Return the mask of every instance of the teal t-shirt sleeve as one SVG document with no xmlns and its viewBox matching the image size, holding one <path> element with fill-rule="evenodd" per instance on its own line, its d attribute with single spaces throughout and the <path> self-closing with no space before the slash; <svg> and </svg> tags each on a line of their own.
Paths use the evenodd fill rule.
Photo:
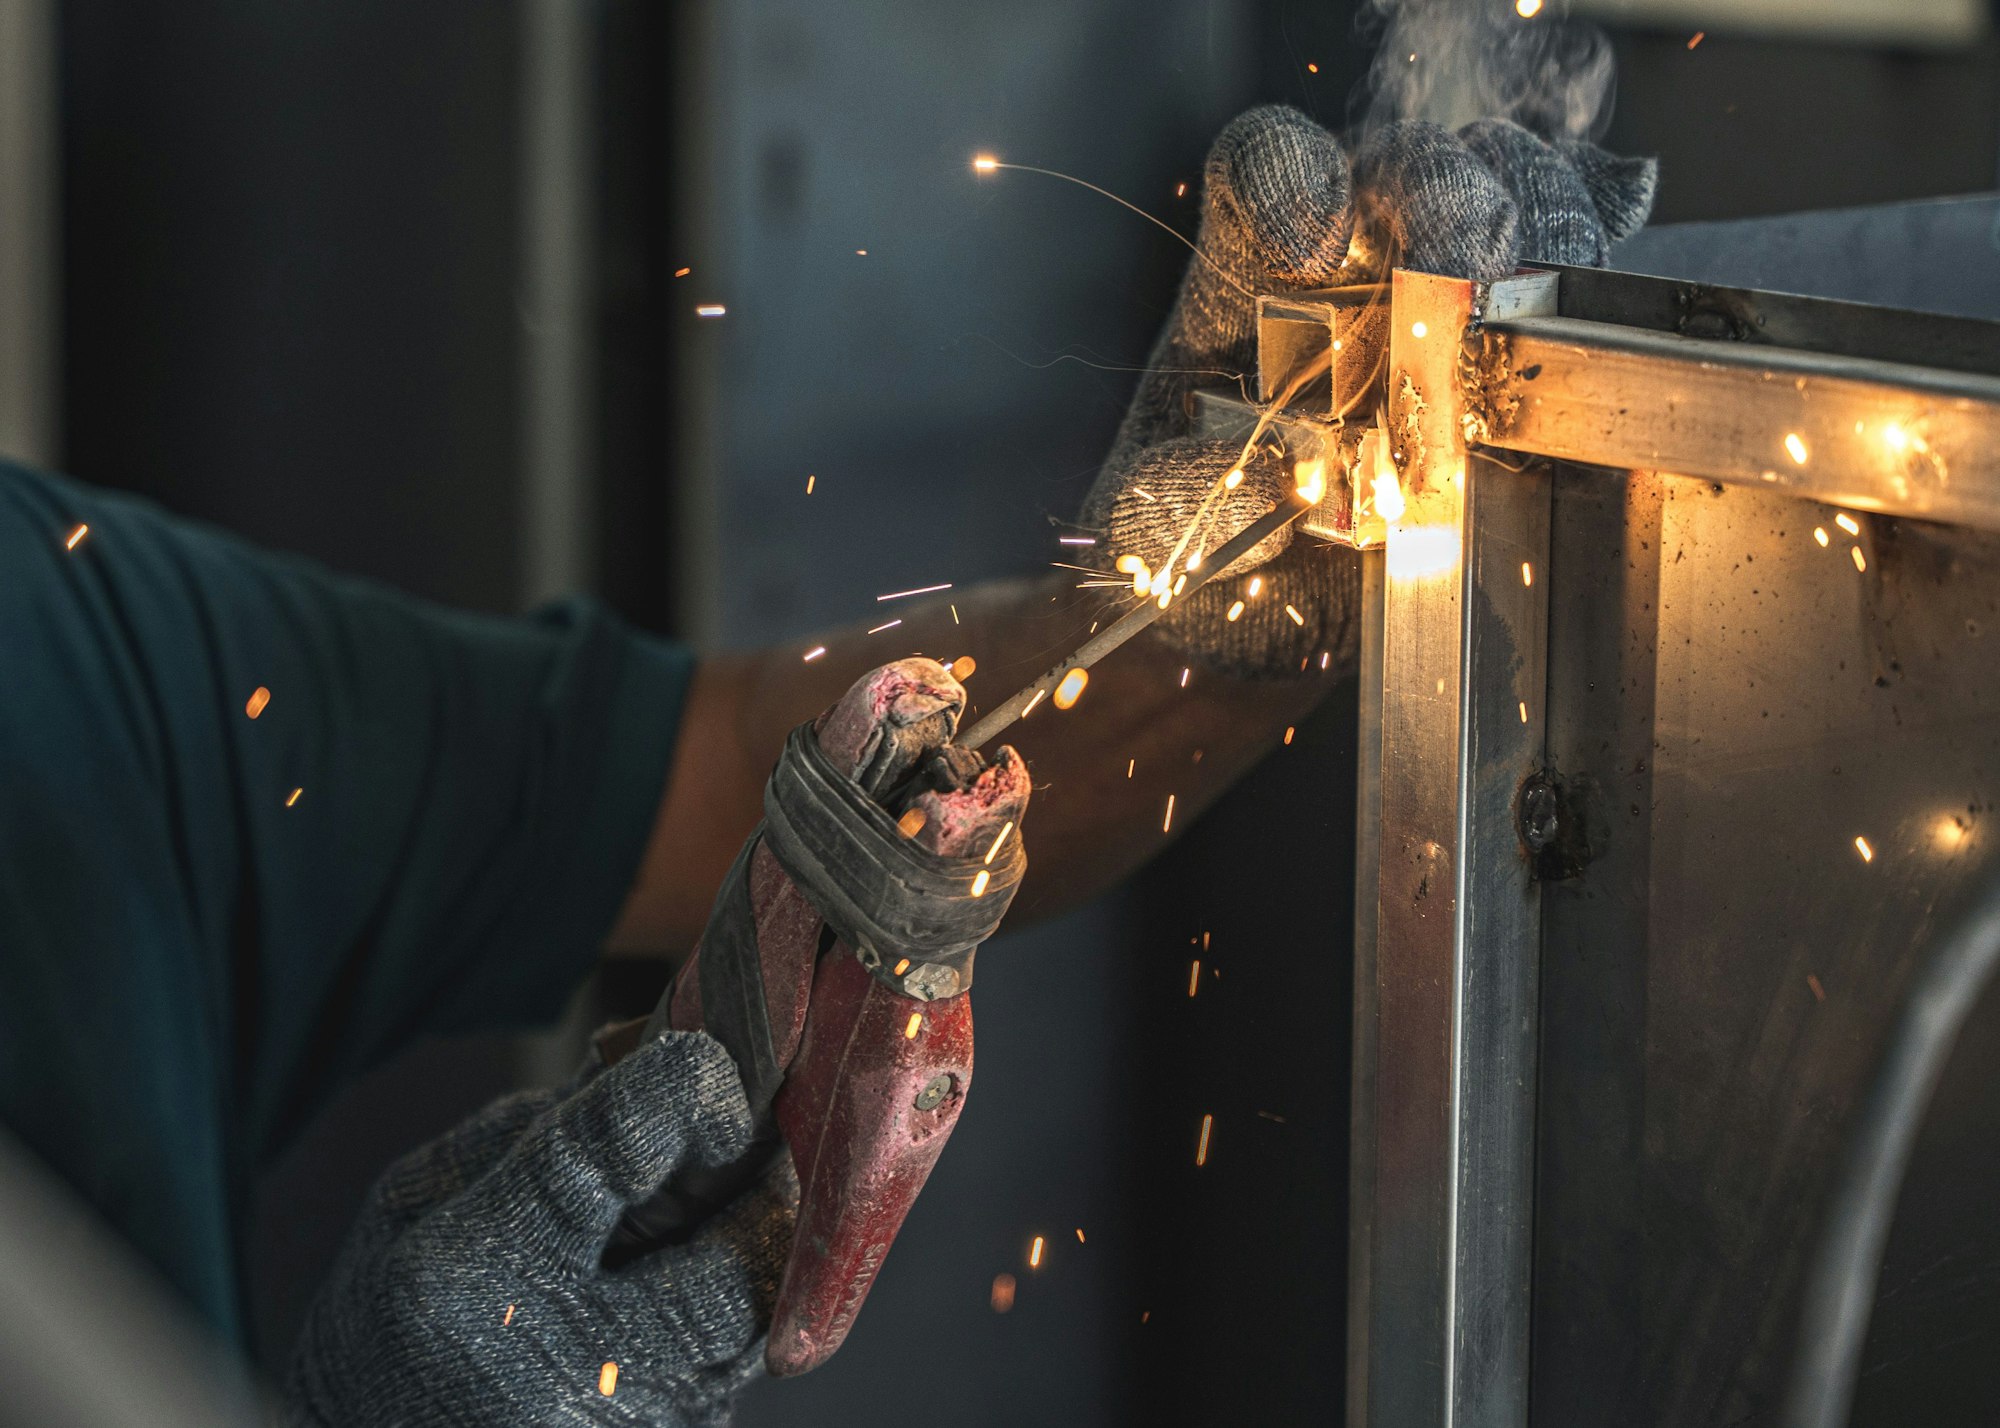
<svg viewBox="0 0 2000 1428">
<path fill-rule="evenodd" d="M 260 550 L 142 503 L 0 464 L 0 623 L 7 663 L 0 751 L 0 1112 L 36 1142 L 117 1139 L 122 1114 L 158 1124 L 159 1156 L 214 1157 L 223 1183 L 240 1184 L 339 1086 L 420 1034 L 551 1020 L 596 956 L 635 873 L 661 793 L 694 660 L 685 649 L 636 634 L 587 602 L 565 603 L 520 620 L 460 614 Z M 102 1204 L 151 1171 L 148 1129 L 123 1145 L 68 1145 L 52 1155 Z M 157 1102 L 117 1112 L 117 1099 Z"/>
</svg>

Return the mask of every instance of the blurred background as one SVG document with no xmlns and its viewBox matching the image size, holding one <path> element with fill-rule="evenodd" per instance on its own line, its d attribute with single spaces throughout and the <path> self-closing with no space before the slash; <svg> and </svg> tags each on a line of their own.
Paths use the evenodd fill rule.
<svg viewBox="0 0 2000 1428">
<path fill-rule="evenodd" d="M 1030 174 L 972 175 L 974 151 L 1084 176 L 1192 234 L 1206 142 L 1239 109 L 1281 99 L 1339 127 L 1380 27 L 1344 0 L 1022 0 L 1008 5 L 820 0 L 0 0 L 0 448 L 427 597 L 508 612 L 569 589 L 593 592 L 639 625 L 712 647 L 788 641 L 868 612 L 875 591 L 1020 572 L 1056 556 L 1052 521 L 1075 510 L 1173 294 L 1186 250 L 1101 197 Z M 1011 933 L 981 959 L 979 1094 L 839 1359 L 807 1380 L 756 1388 L 742 1414 L 750 1426 L 900 1421 L 905 1396 L 948 1424 L 1303 1422 L 1337 1415 L 1344 1341 L 1353 708 L 1336 697 L 1312 726 L 1119 895 L 1062 921 Z M 2000 49 L 1987 0 L 1597 0 L 1576 6 L 1612 32 L 1620 81 L 1609 146 L 1663 159 L 1658 221 L 1730 218 L 1992 189 L 2000 179 Z M 510 1085 L 562 1076 L 585 1026 L 650 1004 L 663 972 L 613 968 L 549 1036 L 420 1046 L 352 1091 L 272 1170 L 246 1221 L 260 1356 L 277 1365 L 364 1188 L 387 1160 Z M 1209 1163 L 1193 1164 L 1201 1117 L 1216 1117 Z M 992 1287 L 1002 1273 L 1020 1281 L 1006 1313 Z M 833 651 L 861 670 L 891 650 Z"/>
</svg>

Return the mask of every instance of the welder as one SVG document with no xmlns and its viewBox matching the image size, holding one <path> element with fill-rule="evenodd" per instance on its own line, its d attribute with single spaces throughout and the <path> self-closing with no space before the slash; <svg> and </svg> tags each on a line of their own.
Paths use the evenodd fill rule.
<svg viewBox="0 0 2000 1428">
<path fill-rule="evenodd" d="M 859 670 L 786 652 L 704 656 L 633 632 L 584 602 L 508 621 L 433 609 L 59 478 L 13 467 L 0 474 L 0 850 L 0 1118 L 226 1338 L 243 1334 L 239 1253 L 252 1178 L 339 1088 L 416 1037 L 548 1019 L 603 952 L 685 956 L 766 807 L 766 780 L 792 732 L 839 700 Z M 690 1232 L 617 1264 L 603 1253 L 617 1223 L 678 1174 L 741 1161 L 756 1129 L 739 1062 L 705 1031 L 667 1031 L 594 1061 L 564 1089 L 513 1095 L 388 1169 L 306 1325 L 283 1391 L 292 1421 L 325 1426 L 708 1422 L 758 1370 L 776 1278 L 789 1251 L 795 1189 L 782 1156 Z M 1198 255 L 1084 512 L 1101 554 L 1163 562 L 1200 499 L 1242 453 L 1189 434 L 1187 387 L 1252 365 L 1254 295 L 1352 282 L 1356 252 L 1457 276 L 1499 277 L 1525 258 L 1597 265 L 1650 208 L 1654 169 L 1492 120 L 1455 133 L 1428 124 L 1389 124 L 1349 150 L 1301 113 L 1266 107 L 1230 124 L 1208 156 Z M 1130 762 L 1180 766 L 1178 829 L 1353 668 L 1357 595 L 1354 554 L 1282 535 L 1254 553 L 1263 593 L 1231 619 L 1220 583 L 1183 602 L 1096 673 L 1088 700 L 1011 733 L 1036 778 L 1023 909 L 1046 914 L 1110 884 L 1164 839 L 1154 793 L 1126 775 Z M 1025 579 L 965 592 L 905 618 L 907 646 L 946 659 L 998 699 L 1080 633 L 1049 601 L 1064 580 Z M 1292 477 L 1259 457 L 1227 499 L 1237 528 L 1282 499 Z M 925 664 L 945 703 L 956 679 Z M 938 755 L 949 721 L 918 752 Z"/>
</svg>

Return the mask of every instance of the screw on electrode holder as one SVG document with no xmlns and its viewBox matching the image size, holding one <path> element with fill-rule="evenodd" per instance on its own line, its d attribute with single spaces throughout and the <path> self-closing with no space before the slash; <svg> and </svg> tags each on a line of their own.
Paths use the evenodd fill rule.
<svg viewBox="0 0 2000 1428">
<path fill-rule="evenodd" d="M 915 1108 L 920 1111 L 929 1111 L 936 1108 L 950 1092 L 952 1079 L 949 1073 L 940 1073 L 927 1083 L 914 1101 Z"/>
<path fill-rule="evenodd" d="M 1531 773 L 1520 785 L 1515 802 L 1516 831 L 1538 881 L 1559 881 L 1579 876 L 1594 855 L 1581 789 L 1550 768 Z"/>
</svg>

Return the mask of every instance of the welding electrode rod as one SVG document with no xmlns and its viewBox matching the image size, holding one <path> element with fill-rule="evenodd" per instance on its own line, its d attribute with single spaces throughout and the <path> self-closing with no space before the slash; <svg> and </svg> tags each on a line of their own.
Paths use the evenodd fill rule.
<svg viewBox="0 0 2000 1428">
<path fill-rule="evenodd" d="M 1071 670 L 1090 667 L 1152 623 L 1165 611 L 1156 598 L 1149 598 L 1081 645 L 1075 652 L 980 719 L 954 742 L 960 747 L 975 750 L 1016 721 L 1037 699 L 1053 690 Z M 1255 546 L 1314 508 L 1314 503 L 1294 493 L 1206 557 L 1174 603 L 1185 599 Z"/>
</svg>

